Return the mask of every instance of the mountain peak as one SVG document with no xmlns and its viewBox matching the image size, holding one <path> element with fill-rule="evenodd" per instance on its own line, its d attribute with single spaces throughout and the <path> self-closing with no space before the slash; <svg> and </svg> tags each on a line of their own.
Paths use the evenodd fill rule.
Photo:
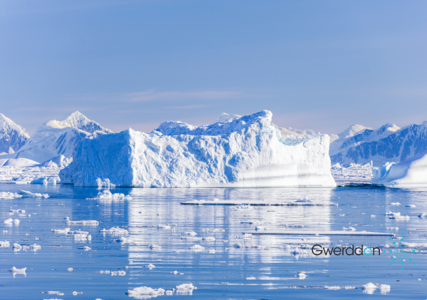
<svg viewBox="0 0 427 300">
<path fill-rule="evenodd" d="M 364 125 L 357 124 L 355 124 L 351 126 L 338 135 L 340 139 L 348 138 L 353 136 L 357 134 L 366 129 L 371 129 L 373 128 L 362 126 Z"/>
</svg>

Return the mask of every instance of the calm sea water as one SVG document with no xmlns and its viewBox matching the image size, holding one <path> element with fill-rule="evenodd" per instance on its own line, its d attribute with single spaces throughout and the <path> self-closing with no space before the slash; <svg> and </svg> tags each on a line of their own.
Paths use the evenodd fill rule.
<svg viewBox="0 0 427 300">
<path fill-rule="evenodd" d="M 170 289 L 184 283 L 191 283 L 198 288 L 190 295 L 160 296 L 156 298 L 177 297 L 183 299 L 291 299 L 362 298 L 425 299 L 427 295 L 427 248 L 418 247 L 406 248 L 417 251 L 404 254 L 386 251 L 374 256 L 315 256 L 309 253 L 311 245 L 320 244 L 326 247 L 361 245 L 372 247 L 381 246 L 395 242 L 426 243 L 427 219 L 419 218 L 419 214 L 427 211 L 427 192 L 415 190 L 365 188 L 303 189 L 112 189 L 113 194 L 118 192 L 133 196 L 132 200 L 110 202 L 85 199 L 97 195 L 99 189 L 58 186 L 0 184 L 0 191 L 16 192 L 21 189 L 51 195 L 48 199 L 27 198 L 8 200 L 0 199 L 0 240 L 29 246 L 35 243 L 42 247 L 37 251 L 13 251 L 12 247 L 0 248 L 0 299 L 134 299 L 127 296 L 126 291 L 142 286 Z M 243 233 L 254 233 L 256 226 L 266 227 L 268 232 L 284 232 L 292 230 L 303 230 L 307 232 L 337 230 L 352 227 L 358 231 L 395 232 L 399 238 L 380 237 L 255 235 L 248 239 L 241 238 Z M 275 201 L 306 199 L 326 206 L 256 206 L 251 209 L 236 209 L 232 206 L 187 206 L 179 203 L 191 200 L 214 200 L 218 200 Z M 128 230 L 137 243 L 133 245 L 120 243 L 118 237 L 100 233 L 103 228 L 109 229 L 114 226 L 119 226 Z M 51 229 L 66 229 L 89 231 L 92 236 L 92 241 L 79 241 L 70 236 L 52 233 Z M 391 291 L 383 295 L 378 288 L 373 294 L 364 293 L 361 287 L 369 282 L 390 285 Z M 73 220 L 98 220 L 99 226 L 66 225 L 66 216 Z M 185 239 L 184 232 L 196 232 L 198 237 L 214 237 L 215 241 L 193 241 Z M 410 216 L 409 221 L 397 221 L 385 216 L 388 210 Z M 9 216 L 10 208 L 24 210 L 32 217 Z M 127 271 L 125 276 L 101 275 L 100 270 Z M 26 275 L 13 275 L 9 270 L 14 266 L 18 268 L 27 267 Z M 9 218 L 20 219 L 19 226 L 4 225 L 3 221 Z M 196 244 L 205 247 L 203 251 L 195 252 L 188 249 Z M 41 294 L 48 291 L 60 291 L 64 296 Z M 340 290 L 327 290 L 325 286 L 340 286 Z M 159 229 L 157 225 L 174 225 L 169 229 Z M 297 272 L 305 272 L 306 278 L 301 280 Z M 261 225 L 248 224 L 256 220 L 263 221 Z M 159 245 L 161 249 L 150 249 L 148 245 Z M 78 248 L 85 246 L 91 247 L 88 252 Z M 152 270 L 143 266 L 150 264 L 156 265 Z M 206 229 L 219 229 L 219 232 L 206 232 Z M 72 291 L 84 293 L 73 297 Z M 343 289 L 346 285 L 357 289 Z M 399 201 L 400 206 L 390 205 Z M 328 206 L 335 202 L 339 206 Z M 307 248 L 308 254 L 300 249 Z M 412 204 L 417 207 L 405 207 Z"/>
</svg>

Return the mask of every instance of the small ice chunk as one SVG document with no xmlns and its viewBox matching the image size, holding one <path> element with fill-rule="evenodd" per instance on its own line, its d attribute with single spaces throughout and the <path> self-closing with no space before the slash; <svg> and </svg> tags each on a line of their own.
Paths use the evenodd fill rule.
<svg viewBox="0 0 427 300">
<path fill-rule="evenodd" d="M 206 237 L 202 239 L 204 240 L 202 241 L 209 241 L 210 242 L 215 241 L 215 237 Z"/>
<path fill-rule="evenodd" d="M 186 283 L 176 286 L 176 291 L 177 295 L 192 295 L 193 290 L 197 289 L 198 288 L 194 287 L 192 283 Z"/>
<path fill-rule="evenodd" d="M 75 270 L 75 269 L 70 267 L 70 268 L 67 269 L 67 271 L 71 272 Z"/>
<path fill-rule="evenodd" d="M 169 225 L 163 225 L 161 224 L 156 227 L 159 229 L 170 230 L 171 228 L 171 226 Z"/>
<path fill-rule="evenodd" d="M 68 218 L 70 217 L 66 217 L 67 222 L 66 220 L 67 225 L 89 225 L 98 226 L 99 224 L 99 222 L 95 220 L 88 220 L 72 221 Z"/>
<path fill-rule="evenodd" d="M 152 250 L 161 250 L 161 246 L 152 244 L 147 247 L 150 248 Z"/>
<path fill-rule="evenodd" d="M 191 251 L 198 252 L 203 251 L 205 248 L 201 246 L 196 244 L 197 245 L 195 245 L 191 247 L 190 248 Z"/>
<path fill-rule="evenodd" d="M 80 247 L 77 249 L 83 249 L 81 250 L 87 251 L 91 250 L 91 248 L 87 246 L 83 246 L 85 247 Z"/>
<path fill-rule="evenodd" d="M 325 289 L 330 290 L 339 290 L 342 288 L 339 286 L 325 286 Z"/>
<path fill-rule="evenodd" d="M 423 213 L 417 216 L 420 218 L 427 218 L 427 213 Z"/>
<path fill-rule="evenodd" d="M 34 193 L 28 191 L 20 190 L 19 194 L 24 198 L 49 198 L 49 196 L 48 194 Z"/>
<path fill-rule="evenodd" d="M 363 292 L 367 294 L 373 294 L 374 292 L 377 288 L 378 287 L 374 284 L 370 282 L 371 283 L 368 283 L 364 285 L 363 286 L 363 290 L 364 288 Z"/>
<path fill-rule="evenodd" d="M 143 266 L 146 268 L 150 269 L 150 270 L 156 267 L 154 266 L 156 265 L 154 265 L 150 263 L 150 264 Z"/>
<path fill-rule="evenodd" d="M 15 266 L 9 271 L 12 272 L 13 276 L 17 275 L 15 274 L 26 275 L 26 269 L 28 268 L 24 268 L 18 269 Z"/>
<path fill-rule="evenodd" d="M 3 248 L 10 247 L 10 242 L 8 241 L 0 241 L 0 248 Z"/>
<path fill-rule="evenodd" d="M 66 233 L 70 232 L 70 228 L 67 228 L 63 229 L 51 229 L 52 232 L 59 234 L 68 234 Z"/>
<path fill-rule="evenodd" d="M 398 202 L 392 202 L 391 205 L 397 206 L 402 205 Z"/>
<path fill-rule="evenodd" d="M 60 292 L 60 291 L 47 291 L 46 294 L 53 295 L 57 295 L 62 296 L 65 294 Z"/>
<path fill-rule="evenodd" d="M 210 249 L 209 248 L 208 253 L 213 254 L 217 253 L 216 252 L 214 249 Z"/>
<path fill-rule="evenodd" d="M 382 284 L 380 286 L 380 290 L 381 294 L 385 295 L 386 294 L 389 292 L 390 292 L 391 288 L 390 285 Z"/>
<path fill-rule="evenodd" d="M 85 200 L 102 200 L 113 201 L 128 200 L 132 200 L 132 197 L 128 195 L 128 196 L 123 195 L 125 194 L 119 193 L 112 193 L 108 190 L 104 190 L 100 192 L 99 192 L 97 196 L 93 198 L 88 198 Z"/>
<path fill-rule="evenodd" d="M 298 273 L 299 279 L 303 280 L 304 279 L 309 275 L 304 274 L 306 273 L 302 271 L 303 272 L 300 272 Z"/>
<path fill-rule="evenodd" d="M 23 247 L 19 244 L 15 243 L 13 245 L 13 250 L 16 251 L 20 251 L 22 248 Z"/>
<path fill-rule="evenodd" d="M 36 244 L 28 246 L 23 246 L 23 250 L 25 251 L 30 250 L 35 252 L 36 251 L 40 250 L 41 248 L 41 246 Z"/>
<path fill-rule="evenodd" d="M 414 208 L 417 206 L 413 204 L 409 204 L 409 205 L 404 206 L 407 207 Z"/>
<path fill-rule="evenodd" d="M 197 234 L 197 233 L 193 231 L 194 232 L 184 232 L 183 235 L 188 236 L 196 236 Z"/>
<path fill-rule="evenodd" d="M 0 192 L 0 199 L 9 199 L 22 198 L 22 195 L 18 194 L 19 193 L 5 192 Z"/>
<path fill-rule="evenodd" d="M 13 223 L 13 219 L 9 218 L 10 219 L 6 219 L 4 222 L 4 224 L 8 225 L 12 225 Z"/>
<path fill-rule="evenodd" d="M 256 280 L 256 277 L 250 276 L 252 277 L 246 277 L 246 280 Z"/>
<path fill-rule="evenodd" d="M 72 293 L 75 297 L 76 296 L 84 293 L 82 292 L 73 291 Z"/>
<path fill-rule="evenodd" d="M 165 290 L 161 288 L 157 289 L 149 288 L 151 287 L 141 286 L 143 287 L 138 287 L 132 290 L 128 290 L 127 294 L 128 294 L 129 297 L 133 297 L 139 299 L 143 299 L 147 298 L 146 296 L 156 297 L 157 296 L 164 295 L 165 291 Z"/>
<path fill-rule="evenodd" d="M 128 230 L 121 228 L 117 226 L 118 227 L 113 227 L 107 230 L 105 228 L 99 232 L 102 232 L 104 234 L 110 234 L 117 237 L 122 236 L 128 236 L 129 232 Z"/>
</svg>

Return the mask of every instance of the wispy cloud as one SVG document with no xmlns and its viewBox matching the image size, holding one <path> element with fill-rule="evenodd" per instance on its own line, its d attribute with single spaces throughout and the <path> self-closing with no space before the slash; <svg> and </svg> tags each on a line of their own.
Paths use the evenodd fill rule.
<svg viewBox="0 0 427 300">
<path fill-rule="evenodd" d="M 132 93 L 126 94 L 126 99 L 130 102 L 139 102 L 162 101 L 189 100 L 205 100 L 224 99 L 236 97 L 240 93 L 233 91 L 217 91 L 213 90 L 199 91 L 163 91 L 147 90 L 142 92 Z"/>
</svg>

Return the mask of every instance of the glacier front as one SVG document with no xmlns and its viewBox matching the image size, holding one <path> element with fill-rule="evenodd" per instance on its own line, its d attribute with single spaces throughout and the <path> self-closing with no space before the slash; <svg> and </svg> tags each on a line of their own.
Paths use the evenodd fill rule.
<svg viewBox="0 0 427 300">
<path fill-rule="evenodd" d="M 104 184 L 122 187 L 294 187 L 334 187 L 335 183 L 330 171 L 331 165 L 329 155 L 329 135 L 314 134 L 299 136 L 282 136 L 276 126 L 272 125 L 272 112 L 263 111 L 254 114 L 236 118 L 231 118 L 206 126 L 194 126 L 181 122 L 165 122 L 150 134 L 129 129 L 120 133 L 101 135 L 92 139 L 85 139 L 80 142 L 73 154 L 73 162 L 60 172 L 61 182 L 80 186 L 99 186 Z"/>
</svg>

